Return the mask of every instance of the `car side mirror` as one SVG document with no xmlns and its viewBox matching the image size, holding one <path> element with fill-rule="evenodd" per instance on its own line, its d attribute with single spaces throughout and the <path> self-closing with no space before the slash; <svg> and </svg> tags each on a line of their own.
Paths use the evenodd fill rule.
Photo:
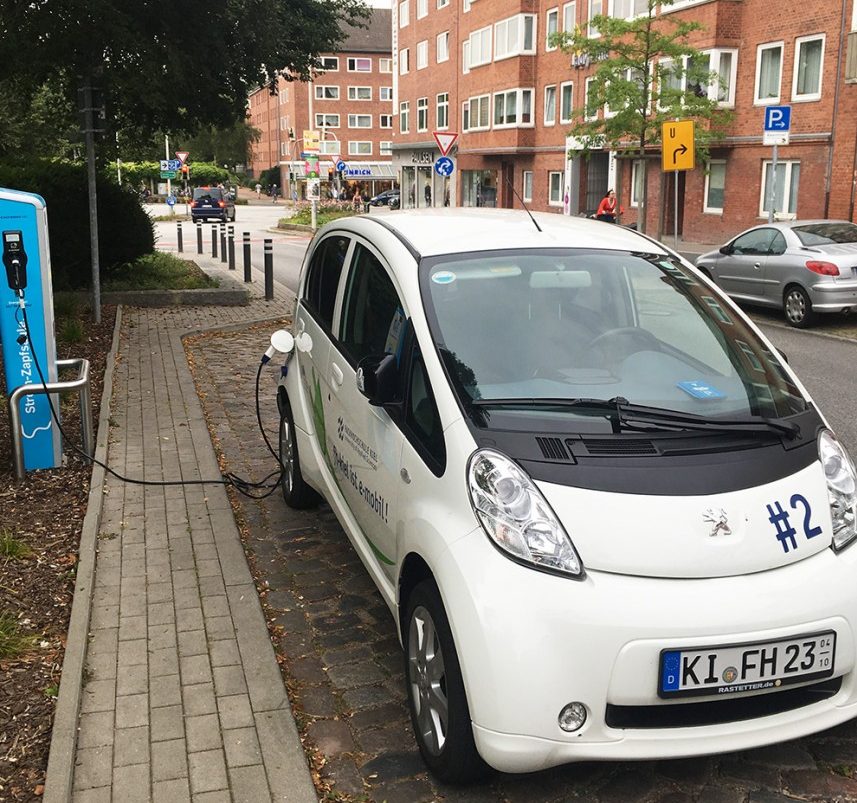
<svg viewBox="0 0 857 803">
<path fill-rule="evenodd" d="M 356 379 L 357 388 L 368 400 L 372 406 L 382 406 L 396 401 L 396 395 L 398 384 L 398 369 L 395 356 L 390 354 L 379 356 L 369 356 L 360 361 L 357 368 Z"/>
<path fill-rule="evenodd" d="M 733 249 L 731 245 L 723 245 L 719 250 L 720 253 L 724 255 L 729 255 L 733 253 Z"/>
</svg>

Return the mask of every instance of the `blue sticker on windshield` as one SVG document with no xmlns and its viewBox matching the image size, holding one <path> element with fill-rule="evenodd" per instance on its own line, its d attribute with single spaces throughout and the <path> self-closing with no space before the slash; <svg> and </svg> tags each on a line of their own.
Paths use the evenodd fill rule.
<svg viewBox="0 0 857 803">
<path fill-rule="evenodd" d="M 725 394 L 700 380 L 686 381 L 677 383 L 677 386 L 694 398 L 703 399 L 721 399 L 725 398 Z"/>
<path fill-rule="evenodd" d="M 440 271 L 432 275 L 432 281 L 438 284 L 448 284 L 454 282 L 456 279 L 456 274 L 449 271 Z"/>
</svg>

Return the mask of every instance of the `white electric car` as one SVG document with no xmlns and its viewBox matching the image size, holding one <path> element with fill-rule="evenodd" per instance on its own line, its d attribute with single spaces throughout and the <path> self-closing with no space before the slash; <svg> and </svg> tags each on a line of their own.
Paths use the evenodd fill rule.
<svg viewBox="0 0 857 803">
<path fill-rule="evenodd" d="M 294 320 L 294 343 L 278 393 L 285 500 L 296 508 L 327 499 L 395 616 L 403 645 L 408 698 L 419 748 L 429 768 L 443 781 L 467 782 L 489 766 L 508 772 L 530 771 L 579 760 L 657 759 L 737 750 L 800 737 L 857 716 L 855 669 L 857 610 L 856 484 L 853 463 L 782 356 L 736 306 L 695 268 L 659 243 L 622 227 L 583 219 L 501 210 L 411 211 L 338 220 L 318 232 L 305 258 Z"/>
</svg>

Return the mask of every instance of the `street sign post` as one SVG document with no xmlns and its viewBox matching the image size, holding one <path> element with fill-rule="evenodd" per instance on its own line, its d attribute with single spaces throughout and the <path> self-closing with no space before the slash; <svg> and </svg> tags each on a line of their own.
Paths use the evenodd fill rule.
<svg viewBox="0 0 857 803">
<path fill-rule="evenodd" d="M 674 245 L 678 248 L 678 172 L 683 171 L 694 170 L 695 166 L 695 124 L 693 120 L 677 120 L 662 123 L 662 168 L 664 172 L 674 171 Z"/>
<path fill-rule="evenodd" d="M 181 151 L 176 151 L 175 154 L 181 165 L 184 165 L 186 161 L 189 156 L 189 152 Z"/>
<path fill-rule="evenodd" d="M 433 136 L 443 157 L 446 157 L 457 140 L 459 135 L 457 132 L 448 132 L 434 131 Z"/>
<path fill-rule="evenodd" d="M 160 173 L 160 178 L 165 179 L 175 179 L 177 176 L 177 171 L 171 170 L 162 170 Z"/>
<path fill-rule="evenodd" d="M 319 145 L 320 135 L 318 130 L 303 130 L 303 151 L 318 153 L 319 149 Z"/>
<path fill-rule="evenodd" d="M 788 145 L 790 140 L 791 106 L 770 106 L 765 109 L 763 132 L 763 145 L 769 145 L 773 146 L 771 169 L 770 176 L 768 198 L 768 222 L 773 223 L 775 213 L 776 185 L 778 150 L 778 145 Z"/>
<path fill-rule="evenodd" d="M 447 156 L 441 156 L 434 164 L 434 170 L 439 176 L 446 177 L 450 177 L 454 171 L 455 165 L 452 159 Z"/>
</svg>

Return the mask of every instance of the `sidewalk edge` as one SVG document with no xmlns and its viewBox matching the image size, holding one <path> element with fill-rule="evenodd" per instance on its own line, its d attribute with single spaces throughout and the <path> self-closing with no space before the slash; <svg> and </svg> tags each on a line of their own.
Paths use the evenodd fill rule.
<svg viewBox="0 0 857 803">
<path fill-rule="evenodd" d="M 44 803 L 65 803 L 71 799 L 77 736 L 77 728 L 82 692 L 82 684 L 88 638 L 94 578 L 97 537 L 101 520 L 105 471 L 100 465 L 93 464 L 87 508 L 82 527 L 73 601 L 62 668 L 58 698 L 54 716 L 45 785 Z M 122 306 L 117 308 L 112 344 L 106 360 L 95 452 L 95 459 L 106 463 L 114 367 L 119 345 L 119 336 L 122 320 Z"/>
</svg>

